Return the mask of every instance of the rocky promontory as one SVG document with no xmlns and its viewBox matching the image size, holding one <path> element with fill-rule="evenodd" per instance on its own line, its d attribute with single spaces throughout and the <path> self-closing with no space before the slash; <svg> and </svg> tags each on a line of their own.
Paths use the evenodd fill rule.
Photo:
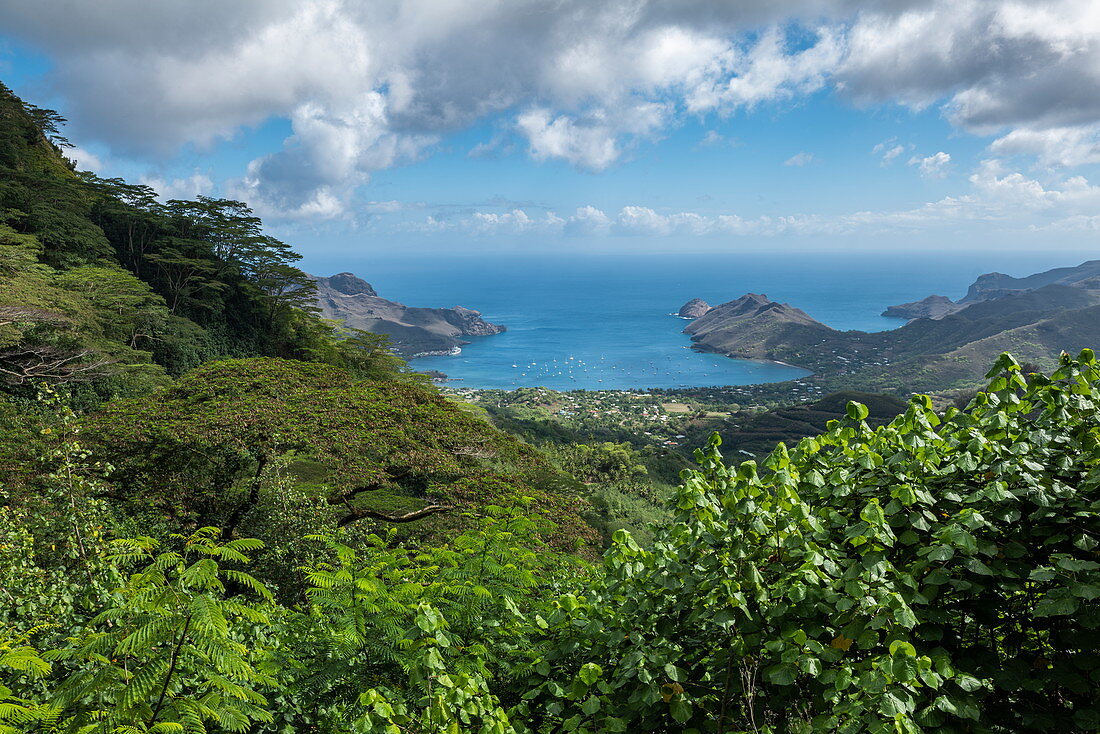
<svg viewBox="0 0 1100 734">
<path fill-rule="evenodd" d="M 909 320 L 922 318 L 938 320 L 965 307 L 944 296 L 938 295 L 932 295 L 918 301 L 901 304 L 888 307 L 881 315 L 886 317 L 901 318 Z"/>
<path fill-rule="evenodd" d="M 695 349 L 740 358 L 772 360 L 806 368 L 837 390 L 857 385 L 892 390 L 935 391 L 956 385 L 982 381 L 988 365 L 1006 350 L 1045 369 L 1055 364 L 1063 352 L 1075 353 L 1100 341 L 1100 260 L 1069 268 L 1061 268 L 1021 278 L 992 273 L 978 278 L 968 297 L 953 303 L 942 296 L 902 305 L 902 316 L 918 316 L 899 328 L 880 332 L 836 331 L 791 305 L 775 302 L 760 294 L 750 294 L 713 308 L 686 326 Z"/>
<path fill-rule="evenodd" d="M 822 334 L 835 333 L 831 328 L 814 319 L 803 311 L 788 304 L 771 301 L 766 295 L 749 293 L 739 298 L 709 309 L 685 328 L 684 332 L 690 334 L 696 349 L 724 354 L 728 356 L 755 359 L 775 359 L 774 350 L 779 347 L 816 341 Z"/>
<path fill-rule="evenodd" d="M 707 302 L 698 298 L 693 298 L 684 304 L 677 313 L 677 317 L 688 319 L 696 319 L 707 313 L 711 308 Z"/>
<path fill-rule="evenodd" d="M 1076 266 L 1057 268 L 1019 278 L 996 272 L 987 273 L 979 276 L 969 288 L 967 294 L 960 302 L 964 304 L 986 301 L 1008 295 L 1014 295 L 1035 290 L 1050 285 L 1059 285 L 1094 290 L 1100 288 L 1100 260 L 1092 260 Z"/>
<path fill-rule="evenodd" d="M 461 337 L 490 336 L 504 332 L 506 327 L 485 321 L 478 311 L 458 306 L 454 308 L 429 308 L 411 307 L 382 298 L 369 283 L 351 273 L 344 272 L 328 277 L 314 277 L 317 287 L 317 302 L 323 317 L 341 321 L 350 327 L 389 336 L 395 352 L 407 358 L 437 354 L 456 354 L 461 346 L 470 343 Z"/>
</svg>

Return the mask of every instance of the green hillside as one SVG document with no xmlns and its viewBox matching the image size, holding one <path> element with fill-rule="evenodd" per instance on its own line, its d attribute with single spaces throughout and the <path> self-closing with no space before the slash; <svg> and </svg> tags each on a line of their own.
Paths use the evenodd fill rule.
<svg viewBox="0 0 1100 734">
<path fill-rule="evenodd" d="M 360 333 L 350 341 L 313 313 L 314 284 L 295 264 L 301 255 L 263 231 L 262 222 L 240 201 L 206 198 L 160 202 L 151 188 L 77 171 L 63 154 L 59 115 L 27 105 L 0 84 L 0 320 L 0 390 L 25 397 L 33 382 L 66 383 L 84 406 L 117 395 L 140 394 L 211 359 L 263 355 L 333 363 L 366 376 L 395 376 L 406 369 L 389 355 L 378 338 Z"/>
<path fill-rule="evenodd" d="M 357 380 L 348 371 L 326 365 L 268 358 L 217 361 L 191 371 L 170 386 L 136 399 L 111 402 L 82 421 L 91 456 L 114 467 L 106 481 L 114 498 L 142 513 L 152 506 L 173 525 L 218 526 L 232 536 L 272 505 L 269 493 L 285 491 L 325 504 L 336 526 L 371 520 L 402 524 L 419 537 L 440 540 L 464 524 L 463 515 L 490 504 L 517 506 L 557 523 L 553 541 L 571 551 L 578 543 L 595 542 L 595 532 L 578 517 L 588 504 L 578 495 L 578 482 L 556 470 L 536 449 L 496 430 L 428 387 L 396 381 Z"/>
</svg>

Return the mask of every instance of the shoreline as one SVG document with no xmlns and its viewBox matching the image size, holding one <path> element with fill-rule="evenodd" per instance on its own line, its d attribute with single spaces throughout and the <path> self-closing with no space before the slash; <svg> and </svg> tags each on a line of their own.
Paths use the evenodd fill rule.
<svg viewBox="0 0 1100 734">
<path fill-rule="evenodd" d="M 694 343 L 689 346 L 693 350 L 701 353 L 718 355 L 726 358 L 762 364 L 772 364 L 802 370 L 809 373 L 802 378 L 794 378 L 797 379 L 802 379 L 819 376 L 814 370 L 806 366 L 785 362 L 780 360 L 763 358 L 742 356 L 713 349 L 708 348 L 704 345 Z M 758 383 L 761 384 L 779 384 L 777 383 Z"/>
</svg>

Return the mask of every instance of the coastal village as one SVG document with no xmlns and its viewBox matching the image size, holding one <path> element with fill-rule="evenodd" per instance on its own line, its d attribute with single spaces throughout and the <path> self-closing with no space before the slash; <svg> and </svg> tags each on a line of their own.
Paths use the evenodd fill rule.
<svg viewBox="0 0 1100 734">
<path fill-rule="evenodd" d="M 701 432 L 735 425 L 742 419 L 757 415 L 776 405 L 815 400 L 823 394 L 821 388 L 805 380 L 786 382 L 780 392 L 774 386 L 737 386 L 665 390 L 557 391 L 541 387 L 506 390 L 488 390 L 445 386 L 444 393 L 457 400 L 476 405 L 492 412 L 504 411 L 527 422 L 557 425 L 574 432 L 615 438 L 620 434 L 635 443 L 642 443 L 675 449 L 681 447 L 686 439 Z"/>
</svg>

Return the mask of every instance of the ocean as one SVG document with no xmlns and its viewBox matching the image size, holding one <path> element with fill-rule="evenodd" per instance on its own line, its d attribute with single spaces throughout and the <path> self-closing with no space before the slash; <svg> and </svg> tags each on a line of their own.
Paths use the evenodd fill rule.
<svg viewBox="0 0 1100 734">
<path fill-rule="evenodd" d="M 509 389 L 542 386 L 558 390 L 595 390 L 750 384 L 786 380 L 806 375 L 806 371 L 786 365 L 732 359 L 690 351 L 690 338 L 681 332 L 687 322 L 672 315 L 688 300 L 699 296 L 713 306 L 752 291 L 798 307 L 833 328 L 878 331 L 900 327 L 904 322 L 880 316 L 885 307 L 937 294 L 960 299 L 978 274 L 995 271 L 1021 276 L 1055 267 L 1075 265 L 1089 258 L 1080 253 L 1039 252 L 813 253 L 690 255 L 500 254 L 468 256 L 312 257 L 304 263 L 309 271 L 323 276 L 348 270 L 370 282 L 382 297 L 412 306 L 451 307 L 459 305 L 479 310 L 487 320 L 507 326 L 507 333 L 472 340 L 458 355 L 425 357 L 410 362 L 415 369 L 444 371 L 456 387 Z"/>
</svg>

